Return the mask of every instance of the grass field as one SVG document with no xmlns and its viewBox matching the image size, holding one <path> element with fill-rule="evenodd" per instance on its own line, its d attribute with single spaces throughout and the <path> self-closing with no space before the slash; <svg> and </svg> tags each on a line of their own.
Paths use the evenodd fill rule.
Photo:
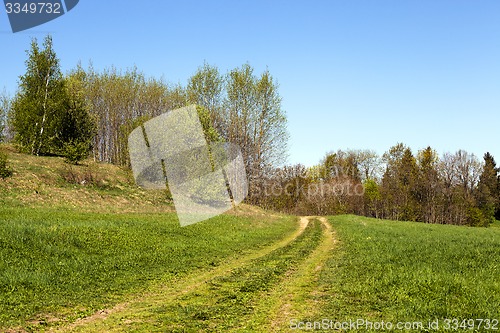
<svg viewBox="0 0 500 333">
<path fill-rule="evenodd" d="M 329 218 L 339 238 L 339 247 L 331 256 L 321 274 L 319 286 L 323 294 L 322 299 L 323 305 L 321 317 L 339 321 L 346 321 L 360 319 L 375 321 L 408 322 L 428 322 L 437 319 L 457 319 L 461 322 L 467 319 L 500 319 L 500 228 L 474 228 L 405 222 L 383 221 L 353 216 L 339 216 Z M 500 331 L 500 322 L 497 326 Z"/>
<path fill-rule="evenodd" d="M 59 317 L 71 320 L 88 315 L 145 288 L 148 284 L 170 283 L 193 271 L 210 269 L 217 266 L 222 262 L 280 239 L 295 228 L 295 218 L 277 218 L 261 223 L 253 218 L 225 215 L 186 228 L 180 228 L 174 214 L 100 214 L 67 212 L 48 209 L 10 208 L 0 208 L 0 319 L 1 327 L 22 326 L 30 328 L 40 327 L 40 323 Z"/>
<path fill-rule="evenodd" d="M 50 330 L 76 332 L 287 332 L 301 324 L 325 324 L 324 319 L 339 323 L 362 319 L 372 323 L 422 323 L 423 328 L 410 329 L 405 332 L 439 331 L 425 329 L 427 323 L 438 319 L 443 326 L 446 319 L 500 319 L 500 228 L 470 228 L 377 220 L 353 216 L 329 217 L 330 230 L 312 218 L 304 231 L 290 238 L 297 225 L 294 217 L 273 217 L 269 223 L 259 223 L 255 217 L 224 216 L 186 228 L 180 228 L 172 214 L 132 214 L 112 215 L 16 209 L 1 209 L 0 246 L 0 311 L 3 328 L 21 328 L 27 331 Z M 92 320 L 72 326 L 71 322 L 90 315 Z M 103 308 L 112 309 L 104 316 L 94 316 Z M 360 326 L 355 332 L 371 331 Z M 482 332 L 486 330 L 459 330 Z"/>
<path fill-rule="evenodd" d="M 183 228 L 179 226 L 171 202 L 164 192 L 144 192 L 132 184 L 128 171 L 113 166 L 87 161 L 82 165 L 69 168 L 60 158 L 24 156 L 10 146 L 0 145 L 0 150 L 7 151 L 15 174 L 0 183 L 0 332 L 279 332 L 302 331 L 332 331 L 370 332 L 361 322 L 357 329 L 339 330 L 332 324 L 353 321 L 421 324 L 400 332 L 491 332 L 500 331 L 500 301 L 500 222 L 495 223 L 489 229 L 378 220 L 354 216 L 315 217 L 301 218 L 277 214 L 246 205 L 207 221 Z M 427 328 L 427 323 L 439 320 L 440 330 Z M 491 320 L 489 330 L 484 320 L 478 329 L 480 319 Z M 445 318 L 458 322 L 449 322 L 449 330 L 445 329 Z"/>
</svg>

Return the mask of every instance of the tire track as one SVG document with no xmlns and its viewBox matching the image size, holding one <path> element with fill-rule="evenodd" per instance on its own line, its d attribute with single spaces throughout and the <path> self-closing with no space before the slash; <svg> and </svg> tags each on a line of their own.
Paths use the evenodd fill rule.
<svg viewBox="0 0 500 333">
<path fill-rule="evenodd" d="M 169 300 L 176 299 L 195 290 L 209 281 L 215 278 L 228 275 L 232 271 L 248 265 L 252 261 L 266 256 L 276 250 L 284 247 L 292 242 L 303 233 L 309 223 L 309 218 L 305 217 L 300 217 L 298 229 L 293 233 L 280 241 L 261 249 L 241 257 L 232 259 L 227 263 L 210 270 L 198 271 L 192 273 L 184 277 L 180 280 L 172 281 L 168 286 L 164 285 L 156 287 L 150 287 L 155 291 L 148 292 L 129 301 L 118 304 L 111 308 L 98 311 L 92 315 L 78 320 L 64 326 L 55 327 L 49 330 L 49 332 L 100 332 L 122 331 L 127 327 L 108 327 L 104 328 L 106 320 L 112 316 L 117 316 L 122 315 L 126 317 L 127 313 L 135 311 L 131 307 L 138 307 L 161 303 L 162 300 Z"/>
<path fill-rule="evenodd" d="M 297 266 L 294 272 L 278 286 L 275 288 L 273 293 L 269 296 L 269 300 L 263 303 L 262 308 L 258 310 L 267 312 L 267 316 L 259 316 L 269 318 L 267 322 L 257 323 L 253 323 L 256 332 L 290 332 L 290 321 L 294 319 L 299 320 L 305 318 L 313 318 L 318 312 L 320 305 L 318 298 L 321 294 L 315 287 L 324 263 L 330 255 L 335 246 L 336 241 L 334 236 L 334 232 L 330 224 L 325 217 L 304 217 L 308 219 L 317 219 L 321 222 L 323 229 L 323 235 L 321 243 L 317 246 L 311 254 Z"/>
</svg>

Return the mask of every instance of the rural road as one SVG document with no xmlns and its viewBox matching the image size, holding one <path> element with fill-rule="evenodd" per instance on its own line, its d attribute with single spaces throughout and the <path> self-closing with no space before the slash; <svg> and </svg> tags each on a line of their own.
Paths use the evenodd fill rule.
<svg viewBox="0 0 500 333">
<path fill-rule="evenodd" d="M 52 328 L 49 332 L 121 332 L 150 330 L 142 326 L 143 322 L 154 320 L 155 309 L 159 309 L 177 304 L 183 304 L 188 300 L 204 295 L 209 301 L 212 297 L 209 293 L 215 293 L 209 287 L 213 281 L 223 280 L 241 270 L 250 269 L 258 260 L 263 260 L 277 252 L 292 246 L 314 220 L 318 232 L 317 239 L 307 256 L 299 261 L 279 277 L 279 281 L 269 290 L 255 301 L 251 308 L 253 313 L 243 319 L 240 327 L 253 327 L 256 331 L 271 332 L 283 332 L 288 331 L 290 319 L 313 316 L 318 308 L 317 297 L 309 297 L 313 295 L 319 296 L 320 291 L 313 288 L 324 263 L 327 259 L 335 245 L 334 232 L 325 217 L 300 216 L 297 229 L 290 235 L 275 243 L 208 270 L 196 271 L 169 285 L 159 285 L 136 297 L 124 303 L 119 304 L 111 308 L 99 311 L 90 316 L 65 325 Z M 225 329 L 225 331 L 236 331 L 239 329 Z M 154 326 L 160 331 L 160 327 Z"/>
</svg>

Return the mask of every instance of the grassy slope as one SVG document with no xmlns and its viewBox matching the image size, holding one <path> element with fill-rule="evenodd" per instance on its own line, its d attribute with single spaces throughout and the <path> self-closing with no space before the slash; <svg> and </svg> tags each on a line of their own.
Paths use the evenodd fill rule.
<svg viewBox="0 0 500 333">
<path fill-rule="evenodd" d="M 14 176 L 0 183 L 0 327 L 20 326 L 29 329 L 39 329 L 44 322 L 58 319 L 69 319 L 84 316 L 123 300 L 155 283 L 170 283 L 193 271 L 213 268 L 223 262 L 281 239 L 297 227 L 295 217 L 273 216 L 252 207 L 243 207 L 208 221 L 184 228 L 179 226 L 171 204 L 162 191 L 152 192 L 142 191 L 130 182 L 130 173 L 116 167 L 87 161 L 81 166 L 72 167 L 72 175 L 81 179 L 91 172 L 94 184 L 67 183 L 63 177 L 68 167 L 60 158 L 28 156 L 16 153 L 11 146 L 0 146 L 0 149 L 8 151 Z"/>
<path fill-rule="evenodd" d="M 19 153 L 10 145 L 0 144 L 0 151 L 7 152 L 10 167 L 14 170 L 14 176 L 0 181 L 0 206 L 9 207 L 55 207 L 59 209 L 93 212 L 160 212 L 173 211 L 172 203 L 164 191 L 145 191 L 134 185 L 130 171 L 109 164 L 93 162 L 89 159 L 76 166 L 65 164 L 62 157 L 37 157 Z"/>
<path fill-rule="evenodd" d="M 15 208 L 9 209 L 0 209 L 0 322 L 9 326 L 37 318 L 43 320 L 44 314 L 51 313 L 55 316 L 83 316 L 119 301 L 124 295 L 139 291 L 150 283 L 171 283 L 194 270 L 212 268 L 231 258 L 280 239 L 294 228 L 293 218 L 278 218 L 265 224 L 259 223 L 252 217 L 219 216 L 209 221 L 184 228 L 179 227 L 174 214 L 114 214 L 61 212 L 40 208 L 36 210 Z"/>
</svg>

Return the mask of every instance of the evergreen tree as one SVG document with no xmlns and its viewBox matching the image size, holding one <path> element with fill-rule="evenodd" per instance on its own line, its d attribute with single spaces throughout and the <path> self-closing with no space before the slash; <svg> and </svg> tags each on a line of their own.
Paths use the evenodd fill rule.
<svg viewBox="0 0 500 333">
<path fill-rule="evenodd" d="M 375 180 L 369 178 L 364 181 L 364 196 L 366 209 L 365 213 L 366 215 L 378 218 L 379 216 L 379 210 L 378 208 L 380 204 L 381 196 L 379 186 Z"/>
<path fill-rule="evenodd" d="M 73 162 L 77 161 L 87 156 L 90 148 L 90 141 L 94 133 L 95 126 L 88 112 L 81 93 L 81 76 L 73 75 L 67 81 L 63 76 L 60 69 L 59 62 L 54 50 L 51 35 L 45 38 L 41 49 L 34 38 L 31 43 L 31 49 L 27 51 L 28 57 L 26 64 L 27 69 L 25 74 L 20 77 L 19 91 L 12 105 L 12 123 L 15 134 L 15 141 L 20 145 L 21 149 L 35 155 L 41 155 L 52 154 L 63 155 Z"/>
<path fill-rule="evenodd" d="M 402 196 L 403 202 L 400 208 L 402 213 L 402 220 L 413 221 L 418 220 L 418 210 L 419 212 L 418 202 L 416 199 L 416 191 L 415 191 L 417 179 L 418 171 L 415 157 L 413 155 L 410 148 L 406 148 L 403 153 L 403 155 L 399 164 L 398 173 L 398 183 Z"/>
<path fill-rule="evenodd" d="M 16 133 L 15 139 L 25 151 L 35 155 L 53 153 L 62 117 L 67 101 L 67 96 L 64 86 L 64 79 L 60 70 L 59 61 L 53 49 L 52 37 L 47 36 L 44 41 L 42 50 L 40 49 L 36 39 L 32 40 L 26 63 L 27 70 L 25 74 L 20 77 L 19 91 L 13 103 L 13 126 Z"/>
<path fill-rule="evenodd" d="M 419 203 L 421 210 L 419 214 L 422 220 L 428 223 L 435 223 L 437 220 L 437 215 L 438 207 L 440 204 L 440 182 L 437 167 L 439 159 L 437 153 L 429 145 L 426 149 L 419 151 L 417 159 L 418 165 L 418 176 L 416 190 L 416 197 Z"/>
<path fill-rule="evenodd" d="M 484 163 L 482 172 L 479 181 L 476 194 L 477 205 L 482 214 L 482 220 L 479 224 L 487 225 L 495 220 L 495 210 L 498 209 L 498 200 L 499 196 L 498 189 L 498 177 L 499 169 L 496 167 L 496 163 L 492 155 L 489 152 L 484 155 Z"/>
<path fill-rule="evenodd" d="M 386 170 L 382 179 L 381 193 L 384 199 L 385 213 L 388 218 L 399 220 L 417 221 L 419 209 L 415 190 L 417 181 L 418 171 L 416 160 L 412 153 L 411 149 L 400 143 L 384 154 L 383 158 L 386 162 Z"/>
<path fill-rule="evenodd" d="M 62 153 L 66 158 L 67 161 L 75 164 L 87 157 L 92 145 L 92 139 L 96 133 L 96 122 L 88 111 L 88 107 L 85 102 L 84 96 L 86 73 L 80 68 L 74 71 L 65 79 L 65 86 L 67 94 L 67 100 L 65 104 L 65 111 L 62 115 L 59 131 L 57 146 L 58 149 L 62 149 Z"/>
<path fill-rule="evenodd" d="M 8 177 L 12 176 L 13 172 L 11 168 L 8 165 L 8 155 L 0 151 L 0 178 L 4 179 Z"/>
</svg>

